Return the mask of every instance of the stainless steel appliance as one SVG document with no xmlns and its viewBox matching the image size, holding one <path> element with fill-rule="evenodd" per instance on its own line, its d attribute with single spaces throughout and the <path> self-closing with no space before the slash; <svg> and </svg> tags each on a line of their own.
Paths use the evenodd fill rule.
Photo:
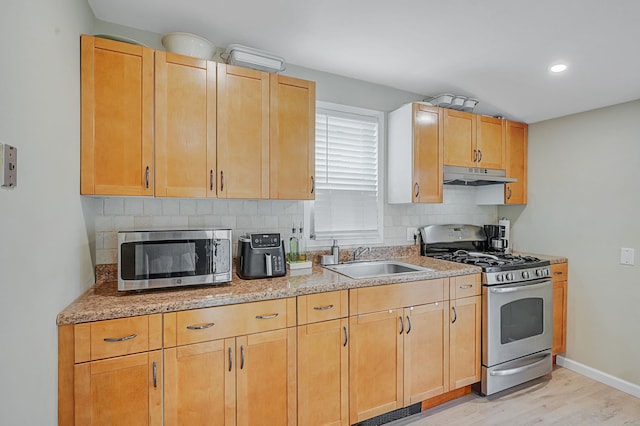
<svg viewBox="0 0 640 426">
<path fill-rule="evenodd" d="M 230 282 L 232 278 L 232 251 L 231 247 L 232 233 L 231 229 L 203 229 L 199 230 L 169 230 L 118 232 L 118 291 L 139 290 L 194 285 L 209 285 Z"/>
<path fill-rule="evenodd" d="M 269 233 L 265 234 L 249 234 L 240 237 L 238 243 L 238 258 L 237 273 L 240 278 L 247 279 L 252 279 L 284 276 L 286 273 L 286 262 L 284 244 L 279 233 Z"/>
<path fill-rule="evenodd" d="M 482 377 L 480 390 L 483 395 L 490 395 L 547 374 L 552 371 L 552 283 L 550 277 L 550 262 L 531 256 L 517 256 L 488 250 L 488 239 L 483 227 L 472 225 L 430 225 L 420 229 L 422 239 L 421 254 L 444 260 L 480 266 L 482 270 Z"/>
</svg>

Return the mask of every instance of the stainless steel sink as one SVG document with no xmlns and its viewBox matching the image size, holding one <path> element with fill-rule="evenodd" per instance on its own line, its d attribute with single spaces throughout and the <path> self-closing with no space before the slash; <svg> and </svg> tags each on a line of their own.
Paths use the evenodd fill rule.
<svg viewBox="0 0 640 426">
<path fill-rule="evenodd" d="M 377 261 L 368 261 L 354 262 L 332 265 L 327 265 L 323 267 L 354 279 L 359 279 L 370 278 L 394 275 L 406 274 L 418 272 L 426 272 L 433 271 L 433 269 L 422 267 L 401 262 L 385 260 L 379 260 Z"/>
</svg>

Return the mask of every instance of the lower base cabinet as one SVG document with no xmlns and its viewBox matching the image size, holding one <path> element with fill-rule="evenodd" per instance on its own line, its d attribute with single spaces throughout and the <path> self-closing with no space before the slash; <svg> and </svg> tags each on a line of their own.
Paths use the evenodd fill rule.
<svg viewBox="0 0 640 426">
<path fill-rule="evenodd" d="M 481 314 L 480 279 L 478 274 L 465 276 L 360 288 L 281 299 L 63 326 L 59 329 L 59 424 L 64 425 L 259 425 L 346 426 L 447 393 L 480 380 L 480 328 Z"/>
<path fill-rule="evenodd" d="M 162 350 L 149 352 L 78 364 L 74 366 L 75 396 L 75 425 L 162 425 Z"/>
<path fill-rule="evenodd" d="M 295 328 L 290 328 L 166 349 L 165 356 L 165 425 L 296 425 L 296 341 Z"/>
<path fill-rule="evenodd" d="M 348 405 L 349 332 L 347 318 L 334 320 L 299 326 L 298 331 L 298 425 L 326 425 L 349 426 Z"/>
</svg>

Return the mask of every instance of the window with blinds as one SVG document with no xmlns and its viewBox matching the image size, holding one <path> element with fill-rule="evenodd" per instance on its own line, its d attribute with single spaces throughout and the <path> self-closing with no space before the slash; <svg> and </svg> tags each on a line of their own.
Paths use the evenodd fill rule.
<svg viewBox="0 0 640 426">
<path fill-rule="evenodd" d="M 315 173 L 315 201 L 310 203 L 310 226 L 313 237 L 318 240 L 336 239 L 344 241 L 353 240 L 382 241 L 382 220 L 379 189 L 379 152 L 380 124 L 383 113 L 334 105 L 327 105 L 319 102 L 316 110 Z"/>
</svg>

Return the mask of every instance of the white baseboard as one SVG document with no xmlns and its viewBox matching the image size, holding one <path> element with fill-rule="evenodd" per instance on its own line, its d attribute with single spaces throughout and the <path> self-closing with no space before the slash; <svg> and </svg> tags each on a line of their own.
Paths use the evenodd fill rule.
<svg viewBox="0 0 640 426">
<path fill-rule="evenodd" d="M 556 363 L 561 366 L 602 383 L 624 392 L 636 397 L 636 398 L 640 398 L 640 386 L 616 377 L 578 362 L 559 355 L 556 358 Z"/>
</svg>

